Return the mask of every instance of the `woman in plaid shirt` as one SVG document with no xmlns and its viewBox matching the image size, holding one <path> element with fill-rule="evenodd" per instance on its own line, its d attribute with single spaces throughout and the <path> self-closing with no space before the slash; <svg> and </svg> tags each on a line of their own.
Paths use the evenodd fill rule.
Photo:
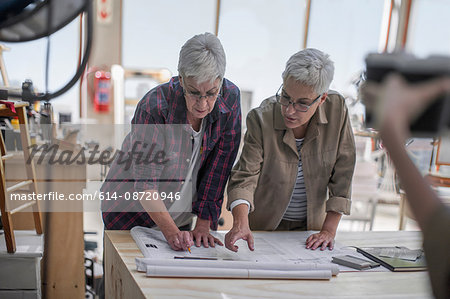
<svg viewBox="0 0 450 299">
<path fill-rule="evenodd" d="M 191 37 L 181 48 L 178 67 L 179 76 L 174 77 L 167 83 L 158 86 L 148 92 L 138 104 L 132 122 L 133 128 L 131 133 L 126 137 L 121 150 L 125 157 L 134 157 L 132 165 L 122 162 L 120 155 L 116 157 L 101 189 L 103 198 L 102 203 L 103 220 L 106 229 L 117 229 L 128 230 L 135 226 L 159 227 L 173 250 L 185 250 L 192 245 L 209 247 L 222 243 L 210 234 L 210 229 L 217 230 L 217 223 L 221 210 L 225 186 L 238 151 L 241 135 L 241 123 L 240 92 L 238 87 L 224 77 L 226 61 L 224 50 L 218 38 L 209 32 Z M 157 149 L 163 148 L 159 163 L 137 163 L 151 147 L 154 154 Z M 198 216 L 195 227 L 192 231 L 183 231 L 179 228 L 190 230 L 190 225 L 194 215 Z M 172 205 L 167 205 L 169 200 L 163 201 L 170 196 Z"/>
</svg>

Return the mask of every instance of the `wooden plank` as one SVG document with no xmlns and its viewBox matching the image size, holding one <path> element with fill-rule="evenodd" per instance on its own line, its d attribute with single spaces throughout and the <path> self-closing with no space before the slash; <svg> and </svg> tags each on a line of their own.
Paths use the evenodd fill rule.
<svg viewBox="0 0 450 299">
<path fill-rule="evenodd" d="M 52 213 L 46 213 L 49 221 L 46 225 L 45 235 L 50 237 L 45 245 L 44 256 L 44 265 L 43 290 L 44 298 L 50 299 L 69 298 L 84 298 L 85 292 L 84 259 L 84 254 L 83 229 L 83 212 L 54 212 Z"/>
<path fill-rule="evenodd" d="M 10 102 L 14 102 L 14 104 L 15 108 L 24 107 L 30 106 L 29 105 L 29 103 L 24 101 L 12 101 Z M 5 111 L 1 111 L 2 110 L 9 110 L 5 104 L 0 104 L 0 111 L 2 114 L 2 117 L 4 112 Z"/>
<path fill-rule="evenodd" d="M 16 208 L 15 208 L 9 212 L 11 215 L 18 212 L 23 210 L 36 204 L 36 201 L 31 201 L 33 202 L 29 202 L 22 205 Z"/>
<path fill-rule="evenodd" d="M 2 156 L 2 161 L 4 161 L 8 159 L 12 158 L 15 156 L 12 154 L 7 154 Z"/>
<path fill-rule="evenodd" d="M 7 188 L 7 193 L 10 193 L 20 189 L 21 188 L 29 185 L 33 183 L 33 181 L 31 180 L 25 180 L 27 181 L 23 181 L 12 186 Z"/>
<path fill-rule="evenodd" d="M 12 221 L 10 213 L 6 213 L 6 208 L 7 192 L 6 181 L 5 174 L 6 176 L 4 160 L 0 161 L 0 211 L 2 215 L 2 224 L 4 228 L 5 240 L 7 247 L 7 253 L 13 253 L 16 249 L 15 244 L 15 240 L 12 225 Z M 2 156 L 6 154 L 4 139 L 2 134 L 0 134 L 0 152 Z"/>
<path fill-rule="evenodd" d="M 0 162 L 0 211 L 2 215 L 2 223 L 4 232 L 4 236 L 8 253 L 14 253 L 16 250 L 15 240 L 14 235 L 12 223 L 11 214 L 8 212 L 6 210 L 7 191 L 5 177 L 5 170 L 3 162 Z M 2 149 L 3 147 L 3 139 L 0 139 Z"/>
<path fill-rule="evenodd" d="M 29 149 L 31 144 L 29 131 L 28 126 L 28 122 L 26 112 L 26 106 L 19 106 L 21 107 L 16 107 L 17 115 L 19 119 L 21 140 L 23 150 L 23 154 L 27 178 L 33 180 L 33 182 L 29 189 L 32 192 L 39 193 L 37 187 L 35 166 L 33 161 L 27 164 L 27 161 L 30 161 L 30 153 Z M 42 234 L 42 221 L 39 208 L 39 203 L 37 200 L 36 203 L 33 207 L 33 216 L 35 225 L 35 229 L 37 234 Z"/>
<path fill-rule="evenodd" d="M 70 206 L 71 213 L 66 209 L 62 212 L 42 213 L 44 217 L 48 214 L 52 214 L 52 227 L 46 231 L 47 235 L 51 235 L 49 244 L 43 262 L 47 266 L 44 275 L 46 275 L 42 289 L 46 294 L 46 298 L 83 298 L 85 290 L 84 261 L 83 224 L 82 206 L 80 202 L 56 202 L 55 204 Z M 40 193 L 56 192 L 66 194 L 80 194 L 85 185 L 86 165 L 52 165 L 50 179 L 47 174 L 47 163 L 45 162 L 36 165 L 37 182 Z M 13 159 L 5 161 L 8 179 L 12 181 L 26 179 L 27 173 L 23 166 L 24 161 L 22 155 L 16 155 Z M 12 216 L 15 229 L 33 229 L 34 227 L 31 207 Z M 52 181 L 53 177 L 66 179 L 68 182 Z"/>
<path fill-rule="evenodd" d="M 141 289 L 138 287 L 136 282 L 119 254 L 117 249 L 112 243 L 108 235 L 108 232 L 105 232 L 105 267 L 104 271 L 105 281 L 105 298 L 115 298 L 119 299 L 124 298 L 134 298 L 132 299 L 146 298 Z"/>
</svg>

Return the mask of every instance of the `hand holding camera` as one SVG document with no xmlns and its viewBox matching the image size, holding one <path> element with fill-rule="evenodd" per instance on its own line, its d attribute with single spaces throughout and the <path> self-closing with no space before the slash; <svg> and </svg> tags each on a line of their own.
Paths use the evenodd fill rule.
<svg viewBox="0 0 450 299">
<path fill-rule="evenodd" d="M 449 80 L 444 77 L 450 78 L 450 57 L 436 56 L 425 59 L 418 59 L 413 56 L 404 54 L 369 54 L 366 59 L 367 69 L 366 74 L 367 80 L 361 88 L 361 95 L 366 106 L 366 121 L 368 127 L 380 129 L 385 120 L 391 122 L 391 125 L 403 124 L 407 130 L 407 125 L 411 123 L 410 128 L 414 135 L 424 135 L 428 136 L 436 134 L 445 128 L 450 128 L 450 107 Z"/>
<path fill-rule="evenodd" d="M 433 59 L 423 60 L 415 60 L 411 58 L 402 58 L 391 60 L 391 64 L 387 62 L 389 54 L 379 54 L 382 58 L 377 60 L 366 59 L 367 65 L 367 80 L 361 90 L 368 112 L 373 113 L 384 145 L 387 150 L 394 165 L 411 209 L 424 235 L 424 247 L 431 280 L 435 296 L 441 298 L 448 298 L 448 276 L 449 272 L 448 251 L 450 240 L 448 236 L 448 224 L 450 220 L 450 212 L 441 201 L 409 157 L 404 145 L 404 140 L 409 132 L 408 127 L 411 121 L 413 133 L 422 132 L 429 135 L 439 133 L 439 130 L 450 127 L 449 107 L 450 77 L 450 58 L 439 58 L 440 63 L 436 64 Z"/>
<path fill-rule="evenodd" d="M 426 124 L 422 124 L 428 120 L 422 119 L 418 121 L 418 118 L 423 117 L 423 112 L 430 106 L 435 105 L 435 102 L 442 98 L 437 97 L 450 91 L 450 77 L 443 77 L 432 79 L 421 83 L 409 84 L 400 74 L 389 74 L 382 84 L 371 82 L 366 82 L 361 91 L 365 99 L 366 106 L 375 114 L 375 120 L 376 126 L 379 130 L 384 140 L 386 133 L 394 135 L 398 137 L 406 138 L 409 128 L 410 123 L 420 124 L 421 128 L 426 128 Z M 442 111 L 437 111 L 436 117 L 441 118 L 445 115 Z M 440 119 L 439 123 L 448 122 L 448 119 Z"/>
</svg>

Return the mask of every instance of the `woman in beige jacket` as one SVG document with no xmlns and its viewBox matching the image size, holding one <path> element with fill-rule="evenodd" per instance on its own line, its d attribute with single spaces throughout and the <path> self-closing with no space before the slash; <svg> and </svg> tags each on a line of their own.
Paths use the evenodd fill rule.
<svg viewBox="0 0 450 299">
<path fill-rule="evenodd" d="M 268 98 L 258 107 L 249 112 L 247 119 L 247 126 L 242 153 L 238 162 L 233 169 L 228 186 L 228 208 L 232 210 L 233 218 L 233 227 L 226 235 L 225 242 L 228 249 L 237 251 L 238 247 L 234 243 L 240 239 L 246 240 L 250 249 L 254 249 L 252 230 L 319 230 L 306 240 L 306 248 L 333 249 L 335 233 L 342 214 L 350 214 L 351 183 L 355 161 L 355 150 L 353 134 L 344 100 L 341 95 L 328 89 L 334 75 L 334 66 L 328 55 L 316 49 L 305 49 L 293 55 L 288 61 L 283 76 L 283 84 L 277 92 L 275 97 Z"/>
</svg>

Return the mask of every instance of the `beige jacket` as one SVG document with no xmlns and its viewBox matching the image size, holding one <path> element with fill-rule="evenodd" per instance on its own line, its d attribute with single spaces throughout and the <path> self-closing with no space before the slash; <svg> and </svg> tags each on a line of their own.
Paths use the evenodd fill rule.
<svg viewBox="0 0 450 299">
<path fill-rule="evenodd" d="M 228 186 L 228 208 L 233 201 L 239 199 L 247 200 L 251 206 L 249 217 L 250 229 L 255 230 L 273 230 L 277 228 L 288 206 L 297 177 L 299 156 L 297 149 L 293 131 L 285 126 L 280 105 L 276 102 L 275 97 L 268 98 L 257 108 L 250 111 L 247 117 L 247 126 L 242 153 L 238 162 L 233 168 Z M 350 211 L 351 203 L 350 199 L 352 179 L 355 161 L 355 148 L 353 135 L 344 98 L 336 92 L 330 91 L 326 100 L 317 110 L 309 123 L 301 151 L 303 170 L 307 196 L 307 230 L 320 230 L 326 215 L 326 211 L 334 211 L 348 215 Z"/>
</svg>

